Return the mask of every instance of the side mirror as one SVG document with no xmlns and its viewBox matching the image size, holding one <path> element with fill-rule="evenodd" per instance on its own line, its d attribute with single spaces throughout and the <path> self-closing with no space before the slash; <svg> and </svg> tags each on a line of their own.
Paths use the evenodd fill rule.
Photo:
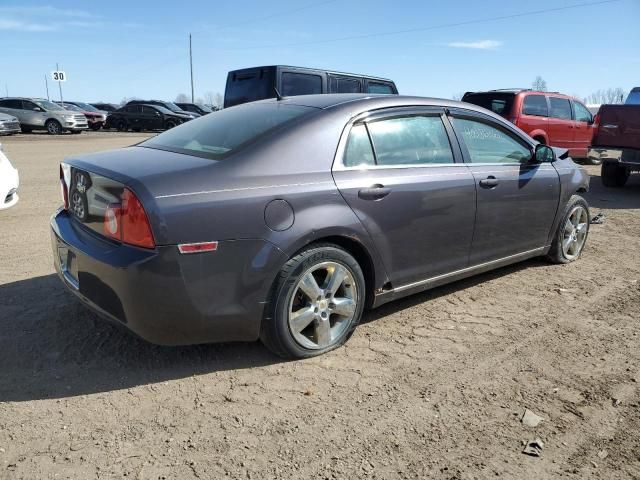
<svg viewBox="0 0 640 480">
<path fill-rule="evenodd" d="M 44 112 L 42 111 L 44 110 L 39 107 L 35 107 L 34 106 L 33 111 L 38 112 Z"/>
<path fill-rule="evenodd" d="M 547 145 L 542 144 L 538 144 L 535 148 L 534 154 L 532 158 L 532 163 L 540 164 L 541 163 L 550 163 L 556 160 L 555 153 L 553 149 Z"/>
</svg>

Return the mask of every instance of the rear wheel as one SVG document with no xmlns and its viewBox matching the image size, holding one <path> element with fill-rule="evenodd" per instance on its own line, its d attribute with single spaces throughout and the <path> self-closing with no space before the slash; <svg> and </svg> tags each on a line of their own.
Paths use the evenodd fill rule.
<svg viewBox="0 0 640 480">
<path fill-rule="evenodd" d="M 176 122 L 172 120 L 168 120 L 165 124 L 165 128 L 168 129 L 166 130 L 174 128 L 177 124 Z"/>
<path fill-rule="evenodd" d="M 63 133 L 62 126 L 57 120 L 51 119 L 45 123 L 45 126 L 49 134 L 54 135 L 59 135 Z"/>
<path fill-rule="evenodd" d="M 601 170 L 601 178 L 602 182 L 605 187 L 618 188 L 625 185 L 629 177 L 630 173 L 628 169 L 615 163 L 607 162 L 603 162 Z"/>
<path fill-rule="evenodd" d="M 552 263 L 569 263 L 577 260 L 580 256 L 585 246 L 589 231 L 590 219 L 589 207 L 585 199 L 578 195 L 573 195 L 570 199 L 566 207 L 562 218 L 558 225 L 552 245 L 547 257 Z"/>
<path fill-rule="evenodd" d="M 284 266 L 275 282 L 270 303 L 263 321 L 261 332 L 261 341 L 274 353 L 285 358 L 306 358 L 319 355 L 336 348 L 346 342 L 358 324 L 363 312 L 365 297 L 365 285 L 363 273 L 357 261 L 346 251 L 332 244 L 318 244 L 302 251 L 289 260 Z"/>
<path fill-rule="evenodd" d="M 100 124 L 93 124 L 91 125 L 90 126 L 91 130 L 96 131 L 100 130 L 101 126 Z"/>
</svg>

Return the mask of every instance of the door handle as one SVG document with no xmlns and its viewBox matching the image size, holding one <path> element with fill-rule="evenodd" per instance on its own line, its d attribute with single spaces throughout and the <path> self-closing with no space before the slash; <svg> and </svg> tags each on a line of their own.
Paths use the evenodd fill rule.
<svg viewBox="0 0 640 480">
<path fill-rule="evenodd" d="M 480 180 L 479 184 L 481 187 L 491 189 L 497 187 L 500 181 L 493 176 L 489 176 L 488 178 L 481 180 Z"/>
<path fill-rule="evenodd" d="M 383 198 L 387 196 L 391 191 L 391 189 L 380 184 L 375 184 L 370 187 L 361 189 L 358 192 L 358 197 L 364 200 L 378 200 Z"/>
</svg>

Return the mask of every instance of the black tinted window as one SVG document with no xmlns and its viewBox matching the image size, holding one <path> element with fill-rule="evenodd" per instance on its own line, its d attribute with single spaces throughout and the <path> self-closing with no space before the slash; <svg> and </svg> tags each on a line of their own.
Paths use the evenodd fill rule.
<svg viewBox="0 0 640 480">
<path fill-rule="evenodd" d="M 394 92 L 391 86 L 387 84 L 378 83 L 374 82 L 368 82 L 367 93 L 384 94 L 393 94 Z"/>
<path fill-rule="evenodd" d="M 430 164 L 453 163 L 453 157 L 447 134 L 440 116 L 413 116 L 370 122 L 368 126 L 375 150 L 377 165 L 411 165 Z"/>
<path fill-rule="evenodd" d="M 542 116 L 548 116 L 548 109 L 546 97 L 543 95 L 527 95 L 524 100 L 523 107 L 523 114 L 527 115 Z"/>
<path fill-rule="evenodd" d="M 356 125 L 351 130 L 345 150 L 344 161 L 344 165 L 350 167 L 365 165 L 374 165 L 375 163 L 373 151 L 365 125 Z"/>
<path fill-rule="evenodd" d="M 141 108 L 141 106 L 139 105 L 127 105 L 125 109 L 126 112 L 131 113 L 139 113 Z"/>
<path fill-rule="evenodd" d="M 149 114 L 154 115 L 159 112 L 154 108 L 149 106 L 143 106 L 142 108 L 142 112 L 145 114 Z"/>
<path fill-rule="evenodd" d="M 7 108 L 18 109 L 22 109 L 22 100 L 8 99 L 6 100 L 1 100 L 0 102 L 0 106 Z"/>
<path fill-rule="evenodd" d="M 465 94 L 463 101 L 477 105 L 492 111 L 499 115 L 506 116 L 510 114 L 511 112 L 514 96 L 512 93 L 487 92 L 489 93 L 473 94 Z"/>
<path fill-rule="evenodd" d="M 282 85 L 282 90 L 281 94 L 284 96 L 290 96 L 314 94 L 322 94 L 322 77 L 315 75 L 298 73 L 284 72 L 281 77 Z"/>
<path fill-rule="evenodd" d="M 315 108 L 275 103 L 266 104 L 252 103 L 222 110 L 188 122 L 150 139 L 141 144 L 143 146 L 196 155 L 214 159 L 220 159 L 247 143 L 272 130 L 306 114 L 317 111 Z"/>
<path fill-rule="evenodd" d="M 228 76 L 225 93 L 224 106 L 228 107 L 244 103 L 275 97 L 275 86 L 273 70 L 264 68 L 255 70 L 234 72 L 230 72 Z"/>
<path fill-rule="evenodd" d="M 359 79 L 350 78 L 346 77 L 330 77 L 329 81 L 330 87 L 329 89 L 330 93 L 361 93 L 361 83 Z"/>
<path fill-rule="evenodd" d="M 572 116 L 571 106 L 569 100 L 561 98 L 553 97 L 549 97 L 550 109 L 550 116 L 555 118 L 571 120 Z"/>
</svg>

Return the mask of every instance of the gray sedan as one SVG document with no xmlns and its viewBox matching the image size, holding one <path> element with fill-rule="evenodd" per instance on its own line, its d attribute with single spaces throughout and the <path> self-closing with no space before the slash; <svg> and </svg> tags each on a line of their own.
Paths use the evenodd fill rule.
<svg viewBox="0 0 640 480">
<path fill-rule="evenodd" d="M 556 263 L 572 262 L 580 257 L 589 231 L 589 208 L 580 194 L 588 189 L 588 175 L 562 151 L 538 144 L 516 127 L 489 111 L 469 104 L 426 98 L 377 95 L 322 95 L 268 100 L 222 110 L 184 124 L 130 148 L 67 159 L 60 168 L 64 205 L 52 218 L 52 243 L 56 268 L 64 284 L 94 311 L 152 342 L 167 345 L 260 339 L 276 354 L 294 359 L 322 354 L 346 342 L 366 309 L 481 272 L 539 256 Z"/>
</svg>

